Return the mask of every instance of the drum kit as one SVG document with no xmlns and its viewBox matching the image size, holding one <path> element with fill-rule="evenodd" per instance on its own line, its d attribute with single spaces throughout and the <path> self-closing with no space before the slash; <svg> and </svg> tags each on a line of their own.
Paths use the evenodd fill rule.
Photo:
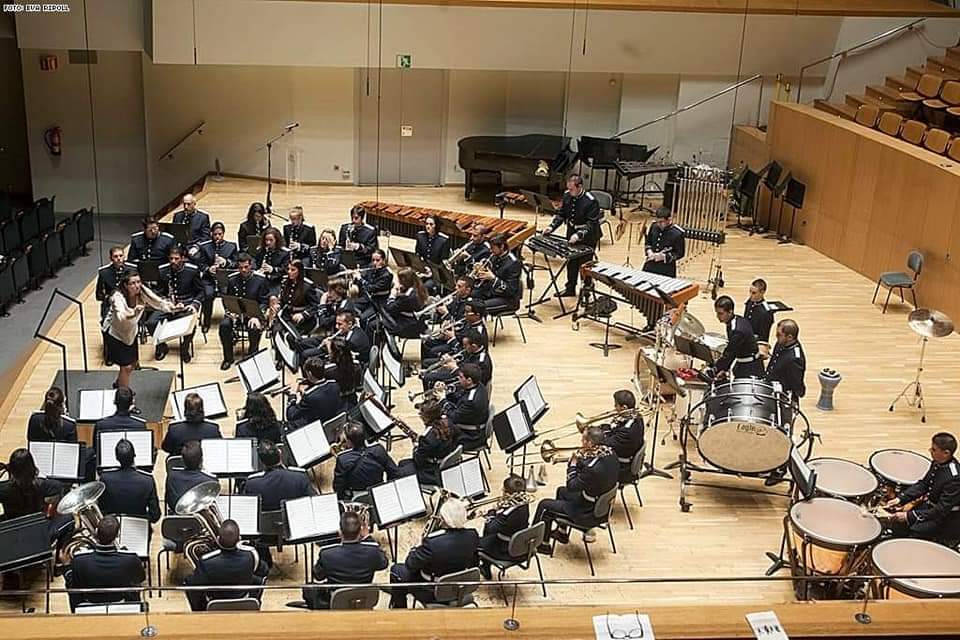
<svg viewBox="0 0 960 640">
<path fill-rule="evenodd" d="M 908 317 L 908 327 L 921 337 L 921 346 L 919 362 L 914 380 L 908 383 L 890 404 L 888 409 L 891 413 L 899 401 L 903 400 L 908 406 L 920 409 L 921 413 L 921 422 L 926 423 L 926 407 L 924 403 L 922 387 L 920 379 L 922 374 L 926 345 L 930 338 L 941 338 L 951 334 L 955 327 L 953 321 L 945 314 L 938 311 L 920 308 L 911 312 Z"/>
</svg>

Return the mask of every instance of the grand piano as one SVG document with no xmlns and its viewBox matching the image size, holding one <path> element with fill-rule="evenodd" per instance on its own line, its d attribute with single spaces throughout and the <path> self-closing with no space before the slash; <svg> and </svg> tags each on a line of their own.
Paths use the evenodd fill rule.
<svg viewBox="0 0 960 640">
<path fill-rule="evenodd" d="M 539 185 L 542 191 L 550 184 L 562 181 L 566 172 L 575 162 L 577 155 L 570 147 L 571 138 L 544 134 L 528 134 L 519 136 L 472 136 L 458 140 L 459 154 L 459 164 L 465 172 L 465 198 L 469 200 L 473 192 L 474 176 L 475 172 L 488 172 L 497 174 L 498 185 L 502 185 L 504 172 L 521 174 Z"/>
</svg>

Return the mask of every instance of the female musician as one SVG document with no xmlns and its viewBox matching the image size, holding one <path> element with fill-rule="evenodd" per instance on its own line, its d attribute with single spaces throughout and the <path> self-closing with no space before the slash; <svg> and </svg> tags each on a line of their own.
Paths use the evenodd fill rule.
<svg viewBox="0 0 960 640">
<path fill-rule="evenodd" d="M 371 253 L 369 267 L 365 268 L 360 278 L 354 281 L 354 285 L 350 287 L 350 295 L 354 300 L 354 304 L 361 314 L 361 319 L 364 323 L 374 314 L 373 302 L 383 303 L 389 296 L 393 286 L 393 275 L 387 265 L 386 253 L 380 249 L 376 249 Z"/>
<path fill-rule="evenodd" d="M 329 360 L 325 369 L 325 375 L 326 379 L 335 381 L 339 388 L 347 410 L 357 405 L 358 399 L 357 395 L 362 383 L 362 374 L 360 366 L 355 362 L 353 353 L 350 346 L 343 337 L 338 336 L 331 339 L 328 343 Z"/>
<path fill-rule="evenodd" d="M 269 223 L 266 210 L 263 204 L 259 202 L 254 202 L 249 207 L 246 220 L 240 226 L 238 236 L 238 245 L 240 253 L 248 253 L 248 242 L 247 240 L 249 236 L 259 236 L 269 227 Z"/>
<path fill-rule="evenodd" d="M 337 314 L 345 310 L 355 312 L 355 307 L 348 295 L 348 287 L 344 280 L 338 279 L 329 281 L 327 290 L 320 296 L 317 320 L 318 320 L 318 329 L 328 333 L 334 329 Z"/>
<path fill-rule="evenodd" d="M 139 344 L 137 339 L 139 324 L 147 307 L 166 313 L 173 313 L 184 309 L 184 304 L 174 304 L 160 297 L 142 283 L 139 275 L 133 271 L 123 276 L 117 289 L 111 296 L 111 310 L 104 322 L 103 330 L 109 360 L 119 365 L 119 373 L 115 383 L 115 387 L 129 387 L 130 376 L 139 363 Z"/>
<path fill-rule="evenodd" d="M 419 416 L 427 428 L 417 439 L 412 458 L 403 460 L 399 463 L 400 472 L 403 476 L 416 474 L 420 484 L 441 485 L 439 463 L 456 448 L 459 434 L 455 426 L 449 424 L 443 413 L 442 403 L 432 400 L 427 400 L 419 407 Z"/>
<path fill-rule="evenodd" d="M 483 534 L 480 540 L 480 550 L 490 556 L 500 559 L 511 559 L 508 549 L 511 535 L 528 527 L 529 521 L 529 506 L 534 496 L 526 492 L 524 477 L 511 474 L 504 479 L 502 496 L 493 509 L 486 513 Z M 480 569 L 487 579 L 492 579 L 490 565 L 481 561 Z"/>
<path fill-rule="evenodd" d="M 285 247 L 282 233 L 277 229 L 272 227 L 265 230 L 261 236 L 260 247 L 255 257 L 256 269 L 266 277 L 271 286 L 271 290 L 275 292 L 279 289 L 280 284 L 290 259 L 289 250 Z"/>
<path fill-rule="evenodd" d="M 336 246 L 336 236 L 334 230 L 328 228 L 321 231 L 318 245 L 310 248 L 309 252 L 304 262 L 312 268 L 318 269 L 323 271 L 328 275 L 333 275 L 339 272 L 343 269 L 341 262 L 341 255 L 342 251 L 340 247 Z"/>
<path fill-rule="evenodd" d="M 319 300 L 312 282 L 304 277 L 303 263 L 299 260 L 293 260 L 286 265 L 286 277 L 282 280 L 278 294 L 270 298 L 269 307 L 267 315 L 268 323 L 276 318 L 277 314 L 281 314 L 283 318 L 293 322 L 300 334 L 309 335 L 317 326 L 316 311 Z"/>
<path fill-rule="evenodd" d="M 57 515 L 54 507 L 62 495 L 63 485 L 56 480 L 40 477 L 32 455 L 27 449 L 17 448 L 11 454 L 7 465 L 0 463 L 0 471 L 6 470 L 10 479 L 0 482 L 0 503 L 3 507 L 3 519 L 7 520 L 39 512 L 47 512 L 50 519 L 48 530 L 50 534 L 50 541 L 59 540 L 60 546 L 68 541 L 74 530 L 72 515 Z"/>
<path fill-rule="evenodd" d="M 388 317 L 385 321 L 393 334 L 402 338 L 416 339 L 426 331 L 426 325 L 424 320 L 416 316 L 416 312 L 421 310 L 427 301 L 427 290 L 415 272 L 408 267 L 400 269 L 397 275 L 397 282 L 383 307 L 383 313 Z"/>
<path fill-rule="evenodd" d="M 277 443 L 282 441 L 281 430 L 281 424 L 277 419 L 275 412 L 267 397 L 260 393 L 251 393 L 247 395 L 243 413 L 243 418 L 237 422 L 235 432 L 237 438 L 255 438 L 259 441 L 266 440 Z"/>
<path fill-rule="evenodd" d="M 74 443 L 78 441 L 76 423 L 70 416 L 66 414 L 64 393 L 59 387 L 51 387 L 45 394 L 42 411 L 33 413 L 30 417 L 28 423 L 27 440 L 33 442 L 50 442 L 54 441 Z"/>
</svg>

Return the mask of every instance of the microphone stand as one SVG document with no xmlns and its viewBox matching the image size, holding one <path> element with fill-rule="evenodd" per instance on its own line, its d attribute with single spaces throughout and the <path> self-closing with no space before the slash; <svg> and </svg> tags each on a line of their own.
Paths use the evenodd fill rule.
<svg viewBox="0 0 960 640">
<path fill-rule="evenodd" d="M 272 148 L 273 144 L 292 132 L 295 128 L 299 127 L 299 123 L 295 123 L 287 127 L 278 135 L 272 138 L 259 148 L 258 151 L 266 148 L 268 156 L 268 183 L 266 199 L 266 209 L 267 213 L 272 213 L 272 202 L 271 198 L 272 190 Z M 284 216 L 278 216 L 282 218 Z"/>
</svg>

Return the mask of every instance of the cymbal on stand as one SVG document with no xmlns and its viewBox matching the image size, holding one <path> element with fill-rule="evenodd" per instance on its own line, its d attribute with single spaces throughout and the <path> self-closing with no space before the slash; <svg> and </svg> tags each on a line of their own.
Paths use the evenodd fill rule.
<svg viewBox="0 0 960 640">
<path fill-rule="evenodd" d="M 908 317 L 908 325 L 914 332 L 921 336 L 928 338 L 937 338 L 944 337 L 953 332 L 955 327 L 953 321 L 945 314 L 939 311 L 920 308 L 911 312 Z"/>
</svg>

